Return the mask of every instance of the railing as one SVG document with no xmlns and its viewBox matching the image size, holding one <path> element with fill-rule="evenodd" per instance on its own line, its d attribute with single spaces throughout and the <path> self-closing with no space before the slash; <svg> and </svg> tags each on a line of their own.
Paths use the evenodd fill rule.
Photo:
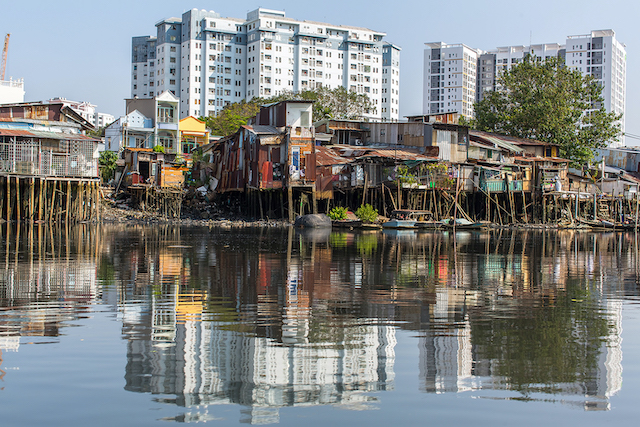
<svg viewBox="0 0 640 427">
<path fill-rule="evenodd" d="M 93 159 L 93 142 L 77 141 L 72 141 L 66 144 L 67 152 L 55 152 L 41 149 L 39 143 L 0 143 L 0 173 L 5 173 L 40 176 L 79 177 L 98 177 L 98 168 L 97 159 Z"/>
<path fill-rule="evenodd" d="M 483 191 L 491 193 L 494 192 L 506 192 L 507 190 L 506 184 L 504 179 L 489 179 L 481 182 L 480 187 Z M 523 180 L 514 180 L 509 182 L 509 191 L 523 191 Z"/>
</svg>

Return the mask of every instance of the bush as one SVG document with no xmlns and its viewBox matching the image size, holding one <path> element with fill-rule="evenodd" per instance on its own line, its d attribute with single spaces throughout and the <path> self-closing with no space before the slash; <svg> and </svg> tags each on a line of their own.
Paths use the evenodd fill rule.
<svg viewBox="0 0 640 427">
<path fill-rule="evenodd" d="M 328 215 L 331 220 L 345 220 L 347 217 L 347 210 L 345 207 L 341 207 L 337 206 L 339 207 L 334 207 L 329 213 Z"/>
<path fill-rule="evenodd" d="M 161 145 L 157 145 L 153 147 L 153 151 L 156 152 L 165 153 L 165 148 Z"/>
<path fill-rule="evenodd" d="M 112 151 L 101 151 L 99 159 L 100 171 L 103 181 L 108 181 L 114 177 L 116 168 L 116 162 L 118 159 L 118 154 Z"/>
<path fill-rule="evenodd" d="M 358 218 L 364 222 L 369 223 L 375 222 L 378 217 L 378 211 L 369 204 L 364 204 L 366 205 L 361 205 L 355 213 Z"/>
</svg>

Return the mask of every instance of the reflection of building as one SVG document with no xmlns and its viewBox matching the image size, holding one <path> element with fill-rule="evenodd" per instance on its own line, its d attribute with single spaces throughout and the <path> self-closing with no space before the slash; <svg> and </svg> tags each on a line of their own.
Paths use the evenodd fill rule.
<svg viewBox="0 0 640 427">
<path fill-rule="evenodd" d="M 73 310 L 77 304 L 84 305 L 94 300 L 99 292 L 96 281 L 96 262 L 80 260 L 48 261 L 32 259 L 30 263 L 24 262 L 9 264 L 0 270 L 0 305 L 3 315 L 0 319 L 0 351 L 18 351 L 21 336 L 43 336 L 54 337 L 59 335 L 60 322 L 72 320 L 77 315 Z"/>
<path fill-rule="evenodd" d="M 420 377 L 422 390 L 430 393 L 458 392 L 474 390 L 505 390 L 526 392 L 529 397 L 535 399 L 535 393 L 563 395 L 562 402 L 590 410 L 609 410 L 609 398 L 620 390 L 622 382 L 621 320 L 622 306 L 621 301 L 608 299 L 601 288 L 590 289 L 591 296 L 582 301 L 572 299 L 570 308 L 559 301 L 567 286 L 564 282 L 552 288 L 539 283 L 540 290 L 522 289 L 522 279 L 528 277 L 526 262 L 512 265 L 502 257 L 482 255 L 481 280 L 487 283 L 486 293 L 482 298 L 466 289 L 436 288 L 436 302 L 430 309 L 431 325 L 420 338 Z M 561 353 L 568 359 L 580 359 L 576 364 L 546 360 L 557 354 L 551 347 L 562 345 Z M 530 334 L 538 338 L 532 340 L 518 338 L 523 334 Z M 574 305 L 589 304 L 587 300 L 599 306 L 586 308 Z M 542 299 L 552 299 L 559 302 L 545 304 Z M 504 292 L 509 287 L 517 290 L 513 292 Z M 545 333 L 537 334 L 541 328 L 545 328 Z M 533 292 L 539 293 L 540 298 L 534 297 Z M 519 314 L 522 309 L 528 314 Z M 550 277 L 543 272 L 542 277 Z M 546 367 L 549 372 L 541 372 Z M 600 332 L 602 326 L 607 330 Z"/>
<path fill-rule="evenodd" d="M 339 404 L 365 406 L 368 399 L 363 393 L 389 389 L 393 386 L 394 347 L 396 343 L 395 328 L 389 325 L 367 324 L 355 320 L 337 325 L 317 325 L 327 337 L 314 339 L 310 321 L 309 295 L 303 288 L 304 274 L 300 264 L 295 260 L 289 264 L 280 335 L 281 341 L 242 332 L 236 318 L 228 322 L 224 321 L 226 312 L 204 312 L 206 296 L 199 292 L 179 293 L 180 286 L 166 287 L 162 294 L 151 296 L 151 311 L 138 310 L 137 316 L 125 316 L 125 330 L 132 331 L 128 345 L 128 358 L 125 388 L 130 391 L 177 395 L 177 403 L 186 407 L 232 403 L 246 406 L 242 421 L 254 423 L 270 423 L 279 421 L 278 408 L 286 406 Z M 258 288 L 271 287 L 270 278 L 265 277 L 258 280 Z M 258 306 L 268 308 L 269 302 Z M 146 335 L 134 333 L 146 330 Z"/>
<path fill-rule="evenodd" d="M 394 327 L 384 325 L 354 325 L 343 329 L 344 338 L 342 342 L 298 344 L 293 346 L 283 345 L 266 338 L 252 336 L 225 329 L 219 323 L 188 321 L 177 327 L 174 347 L 156 347 L 153 341 L 131 340 L 128 346 L 128 362 L 125 377 L 127 382 L 126 389 L 132 391 L 178 395 L 178 404 L 187 406 L 235 403 L 250 407 L 250 413 L 268 416 L 266 420 L 251 420 L 257 422 L 277 419 L 277 411 L 267 409 L 287 406 L 337 404 L 349 404 L 367 401 L 361 393 L 387 389 L 392 386 L 395 337 Z"/>
<path fill-rule="evenodd" d="M 420 351 L 419 365 L 421 382 L 421 389 L 426 392 L 442 393 L 467 391 L 471 389 L 473 362 L 470 327 L 468 322 L 459 314 L 459 309 L 469 302 L 467 298 L 467 290 L 461 289 L 437 288 L 436 293 L 436 302 L 432 312 L 433 325 L 420 339 L 419 345 Z"/>
</svg>

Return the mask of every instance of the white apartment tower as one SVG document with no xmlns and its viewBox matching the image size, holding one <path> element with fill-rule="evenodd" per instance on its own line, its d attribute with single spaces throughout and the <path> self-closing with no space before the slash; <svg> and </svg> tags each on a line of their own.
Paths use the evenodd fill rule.
<svg viewBox="0 0 640 427">
<path fill-rule="evenodd" d="M 180 98 L 180 117 L 215 115 L 228 104 L 257 97 L 267 98 L 288 91 L 296 92 L 323 87 L 335 88 L 340 86 L 369 96 L 374 108 L 368 116 L 373 119 L 397 120 L 399 101 L 399 48 L 383 41 L 385 34 L 363 28 L 340 26 L 287 18 L 284 12 L 260 8 L 248 13 L 246 20 L 222 17 L 216 12 L 195 9 L 185 12 L 181 18 L 169 18 L 156 24 L 157 36 L 133 37 L 132 42 L 132 97 L 152 97 L 168 89 Z M 383 87 L 391 96 L 384 97 L 387 101 L 384 112 L 382 104 Z M 389 65 L 384 65 L 388 55 Z"/>
<path fill-rule="evenodd" d="M 453 97 L 454 90 L 466 89 L 476 102 L 481 100 L 487 91 L 500 89 L 497 79 L 502 73 L 523 60 L 526 54 L 530 54 L 542 60 L 555 56 L 561 58 L 568 67 L 592 76 L 600 83 L 606 111 L 622 114 L 621 125 L 624 133 L 625 119 L 624 115 L 626 102 L 626 46 L 618 41 L 613 30 L 595 30 L 586 35 L 568 36 L 565 44 L 553 43 L 498 47 L 494 50 L 483 52 L 461 44 L 449 45 L 442 43 L 427 43 L 425 48 L 423 100 L 423 114 L 433 114 L 456 111 L 467 117 L 471 117 L 473 113 L 462 103 L 461 93 Z M 464 80 L 459 74 L 464 66 L 456 66 L 451 57 L 459 59 L 464 54 L 477 58 L 477 76 L 474 88 L 468 83 L 464 89 Z M 600 108 L 600 104 L 593 107 Z"/>
<path fill-rule="evenodd" d="M 469 47 L 463 44 L 447 44 L 440 42 L 426 44 L 424 55 L 424 81 L 423 114 L 440 114 L 450 112 L 457 112 L 468 118 L 473 117 L 473 106 L 476 94 L 476 83 L 477 63 L 480 51 Z"/>
<path fill-rule="evenodd" d="M 389 43 L 385 43 L 382 49 L 383 53 L 382 60 L 382 85 L 381 108 L 381 115 L 386 120 L 397 121 L 399 117 L 399 84 L 400 62 L 400 54 L 401 48 L 395 45 Z"/>
<path fill-rule="evenodd" d="M 626 47 L 616 39 L 614 30 L 598 30 L 586 35 L 569 36 L 566 41 L 566 49 L 565 64 L 570 68 L 579 70 L 582 74 L 588 74 L 594 77 L 602 87 L 602 96 L 606 111 L 622 115 L 621 128 L 624 133 L 625 127 L 626 85 Z M 602 105 L 594 105 L 594 108 L 600 108 Z"/>
</svg>

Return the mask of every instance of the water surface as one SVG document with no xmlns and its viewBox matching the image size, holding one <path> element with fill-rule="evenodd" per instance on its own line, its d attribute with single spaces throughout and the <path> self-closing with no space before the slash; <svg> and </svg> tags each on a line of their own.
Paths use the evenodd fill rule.
<svg viewBox="0 0 640 427">
<path fill-rule="evenodd" d="M 241 423 L 299 425 L 324 425 L 334 422 L 378 425 L 463 423 L 541 425 L 600 425 L 604 422 L 633 423 L 640 389 L 640 333 L 638 238 L 634 233 L 590 233 L 570 231 L 417 232 L 301 231 L 290 229 L 221 229 L 126 225 L 58 227 L 4 225 L 0 225 L 0 402 L 4 425 L 144 425 L 170 421 L 235 425 Z"/>
</svg>

